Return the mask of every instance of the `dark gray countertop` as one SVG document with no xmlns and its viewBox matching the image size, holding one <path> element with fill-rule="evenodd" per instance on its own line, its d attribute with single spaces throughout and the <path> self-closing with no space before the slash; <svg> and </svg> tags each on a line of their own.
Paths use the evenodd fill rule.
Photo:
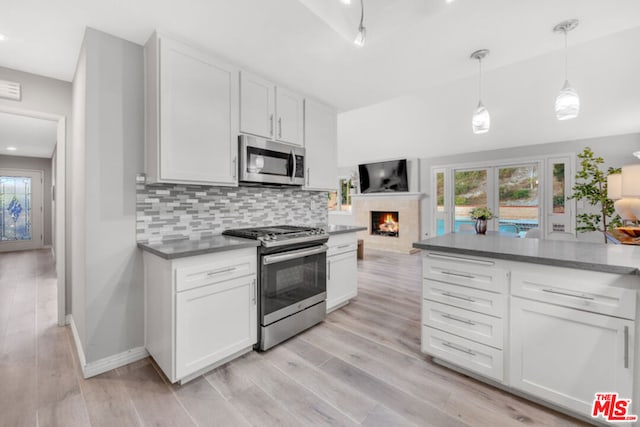
<svg viewBox="0 0 640 427">
<path fill-rule="evenodd" d="M 459 254 L 493 258 L 523 262 L 620 274 L 640 274 L 640 246 L 591 243 L 503 237 L 492 235 L 484 235 L 456 233 L 452 233 L 420 241 L 413 244 L 414 248 L 439 251 Z"/>
<path fill-rule="evenodd" d="M 148 244 L 138 243 L 138 247 L 145 251 L 149 252 L 165 259 L 173 259 L 192 256 L 231 250 L 256 247 L 260 246 L 260 242 L 256 240 L 245 239 L 219 235 L 214 237 L 198 240 L 179 240 L 155 244 Z"/>
<path fill-rule="evenodd" d="M 367 227 L 359 226 L 336 225 L 326 225 L 322 227 L 326 230 L 328 234 L 333 235 L 339 234 L 343 234 L 360 231 L 367 230 Z"/>
</svg>

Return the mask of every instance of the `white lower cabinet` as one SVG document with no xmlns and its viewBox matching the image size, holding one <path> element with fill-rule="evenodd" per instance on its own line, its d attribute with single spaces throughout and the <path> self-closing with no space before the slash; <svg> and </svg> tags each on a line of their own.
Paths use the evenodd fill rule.
<svg viewBox="0 0 640 427">
<path fill-rule="evenodd" d="M 423 259 L 422 351 L 444 361 L 461 367 L 500 382 L 504 381 L 503 351 L 506 326 L 505 311 L 509 273 L 496 262 L 469 257 L 453 256 L 444 253 L 426 252 Z"/>
<path fill-rule="evenodd" d="M 256 249 L 252 248 L 169 260 L 144 252 L 145 272 L 145 334 L 146 348 L 171 382 L 185 381 L 207 369 L 212 368 L 246 351 L 250 351 L 257 340 L 257 300 Z"/>
<path fill-rule="evenodd" d="M 586 416 L 590 414 L 596 392 L 617 392 L 622 399 L 633 397 L 634 343 L 635 329 L 632 321 L 519 298 L 511 297 L 511 321 L 510 372 L 511 386 L 543 399 L 575 411 Z"/>
<path fill-rule="evenodd" d="M 607 273 L 425 251 L 423 261 L 422 351 L 447 365 L 502 384 L 504 388 L 530 396 L 587 420 L 592 420 L 591 415 L 596 393 L 618 393 L 620 399 L 632 399 L 631 414 L 636 414 L 640 397 L 640 384 L 634 380 L 635 366 L 640 363 L 636 349 L 637 292 L 638 276 Z"/>
<path fill-rule="evenodd" d="M 346 304 L 351 299 L 356 297 L 358 288 L 357 283 L 357 239 L 355 233 L 346 233 L 348 234 L 332 235 L 329 240 L 328 247 L 326 272 L 327 278 L 327 312 L 332 311 Z"/>
</svg>

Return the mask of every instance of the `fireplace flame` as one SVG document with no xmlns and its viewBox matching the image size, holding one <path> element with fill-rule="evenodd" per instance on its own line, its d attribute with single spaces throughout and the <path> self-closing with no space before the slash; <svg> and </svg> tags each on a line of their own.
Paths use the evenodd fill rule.
<svg viewBox="0 0 640 427">
<path fill-rule="evenodd" d="M 382 223 L 379 226 L 379 230 L 385 232 L 397 233 L 399 230 L 399 226 L 398 222 L 394 221 L 394 218 L 392 214 L 388 213 L 383 217 Z"/>
</svg>

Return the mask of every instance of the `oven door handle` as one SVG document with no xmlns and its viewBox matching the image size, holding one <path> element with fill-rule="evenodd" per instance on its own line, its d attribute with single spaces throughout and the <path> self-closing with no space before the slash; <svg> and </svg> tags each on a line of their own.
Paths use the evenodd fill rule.
<svg viewBox="0 0 640 427">
<path fill-rule="evenodd" d="M 328 246 L 324 244 L 318 247 L 290 251 L 280 254 L 268 255 L 263 257 L 263 265 L 268 265 L 304 257 L 307 256 L 319 254 L 327 252 Z"/>
</svg>

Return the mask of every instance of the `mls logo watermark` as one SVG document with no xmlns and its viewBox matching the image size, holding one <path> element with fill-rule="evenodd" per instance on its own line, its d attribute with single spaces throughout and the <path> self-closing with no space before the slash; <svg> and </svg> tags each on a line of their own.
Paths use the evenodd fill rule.
<svg viewBox="0 0 640 427">
<path fill-rule="evenodd" d="M 631 406 L 631 399 L 625 399 L 619 398 L 618 393 L 597 393 L 596 392 L 591 415 L 594 419 L 601 416 L 609 422 L 632 422 L 637 421 L 638 417 L 637 415 L 628 414 Z"/>
</svg>

